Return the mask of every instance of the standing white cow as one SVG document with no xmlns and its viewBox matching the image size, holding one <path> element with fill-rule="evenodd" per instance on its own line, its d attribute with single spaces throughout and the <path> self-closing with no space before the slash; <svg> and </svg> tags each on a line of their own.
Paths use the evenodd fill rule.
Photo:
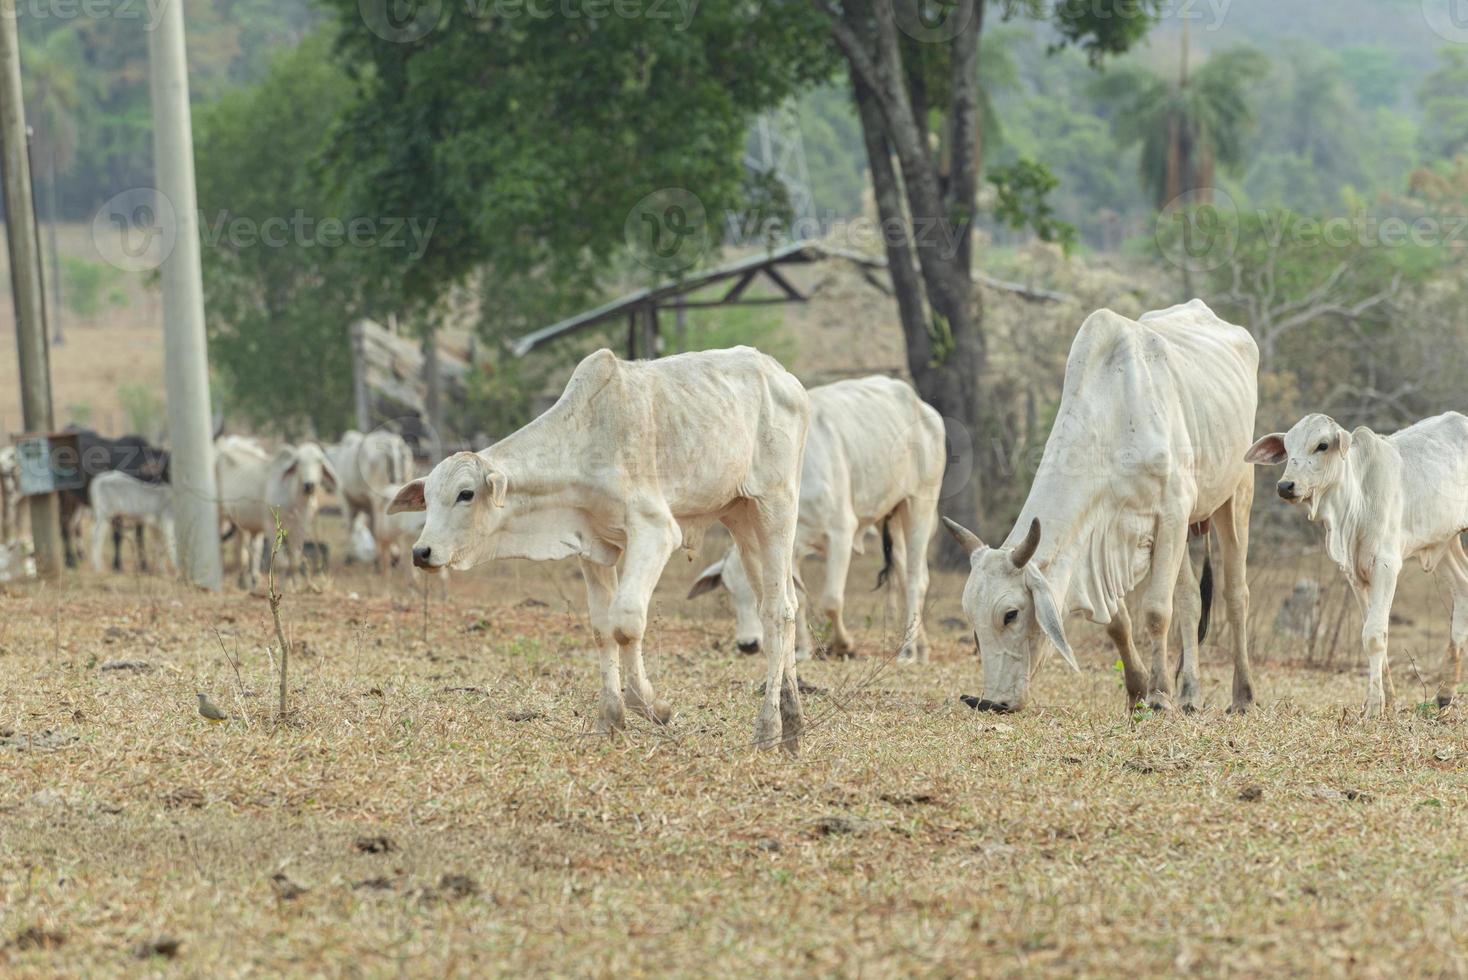
<svg viewBox="0 0 1468 980">
<path fill-rule="evenodd" d="M 1307 503 L 1307 520 L 1323 524 L 1327 554 L 1344 572 L 1363 610 L 1362 646 L 1369 661 L 1365 714 L 1377 715 L 1394 702 L 1387 648 L 1390 612 L 1403 563 L 1415 555 L 1426 572 L 1440 571 L 1453 597 L 1451 632 L 1436 700 L 1440 707 L 1451 705 L 1459 678 L 1464 644 L 1468 641 L 1468 561 L 1459 535 L 1468 527 L 1468 418 L 1451 411 L 1384 437 L 1362 426 L 1349 433 L 1326 415 L 1308 414 L 1287 432 L 1264 435 L 1248 450 L 1247 461 L 1260 465 L 1287 464 L 1276 491 L 1287 503 Z"/>
<path fill-rule="evenodd" d="M 95 572 L 103 572 L 103 550 L 107 533 L 117 519 L 121 518 L 157 528 L 163 535 L 167 564 L 175 570 L 177 566 L 177 547 L 172 505 L 174 492 L 168 483 L 150 483 L 135 478 L 120 470 L 113 470 L 98 475 L 92 479 L 88 488 L 88 503 L 92 512 L 91 561 Z M 138 540 L 140 547 L 143 539 L 140 533 Z M 141 565 L 143 557 L 140 552 L 139 559 Z"/>
<path fill-rule="evenodd" d="M 423 531 L 426 515 L 425 511 L 404 511 L 383 515 L 381 525 L 382 533 L 380 538 L 374 536 L 368 528 L 366 514 L 359 513 L 353 522 L 349 539 L 349 552 L 355 561 L 378 564 L 383 550 L 397 549 L 409 586 L 416 589 L 419 578 L 427 574 L 414 566 L 411 557 L 412 547 Z M 443 581 L 443 593 L 447 594 L 448 568 L 443 568 L 437 573 Z M 389 501 L 400 491 L 400 486 L 389 487 Z"/>
<path fill-rule="evenodd" d="M 1182 623 L 1181 701 L 1186 710 L 1198 703 L 1196 625 L 1202 614 L 1186 549 L 1190 526 L 1205 532 L 1210 521 L 1218 530 L 1223 562 L 1223 587 L 1234 653 L 1232 710 L 1244 711 L 1253 701 L 1246 637 L 1248 591 L 1245 570 L 1253 481 L 1243 455 L 1250 442 L 1256 409 L 1257 347 L 1247 331 L 1221 320 L 1198 299 L 1132 321 L 1107 309 L 1091 314 L 1082 325 L 1069 353 L 1060 407 L 1030 493 L 1017 523 L 1000 549 L 987 547 L 972 533 L 945 519 L 950 530 L 971 551 L 971 569 L 962 600 L 980 647 L 986 689 L 977 707 L 1002 711 L 1022 708 L 1046 638 L 1076 667 L 1063 627 L 1063 616 L 1077 611 L 1106 626 L 1123 662 L 1128 701 L 1166 708 L 1173 700 L 1166 648 L 1176 592 Z M 1140 608 L 1153 653 L 1150 672 L 1135 650 L 1125 597 L 1139 586 Z"/>
<path fill-rule="evenodd" d="M 641 655 L 651 594 L 669 558 L 678 548 L 694 551 L 710 523 L 720 520 L 731 532 L 759 596 L 767 657 L 766 684 L 755 731 L 756 745 L 797 751 L 803 724 L 793 651 L 795 608 L 792 566 L 802 456 L 809 422 L 809 398 L 800 383 L 770 357 L 746 347 L 689 354 L 645 362 L 623 362 L 604 348 L 581 361 L 559 400 L 541 417 L 480 453 L 456 453 L 398 493 L 388 512 L 426 510 L 426 525 L 412 554 L 418 567 L 466 569 L 496 558 L 558 559 L 579 556 L 587 587 L 591 625 L 602 658 L 601 730 L 622 729 L 625 703 L 657 722 L 667 722 L 671 709 L 655 697 Z"/>
<path fill-rule="evenodd" d="M 862 554 L 867 530 L 881 525 L 886 563 L 878 582 L 885 582 L 892 571 L 904 586 L 905 612 L 900 661 L 926 661 L 929 649 L 921 615 L 928 584 L 927 551 L 937 523 L 937 508 L 946 458 L 943 423 L 937 411 L 922 402 L 909 384 L 882 375 L 833 383 L 810 390 L 811 422 L 802 470 L 795 561 L 817 554 L 826 558 L 826 579 L 818 600 L 832 627 L 831 654 L 844 657 L 853 647 L 843 617 L 844 595 L 852 552 Z M 759 649 L 760 626 L 754 596 L 736 549 L 703 571 L 689 593 L 690 599 L 724 584 L 730 591 L 736 611 L 736 646 L 751 654 Z M 803 589 L 798 590 L 796 657 L 803 660 L 811 655 Z"/>
<path fill-rule="evenodd" d="M 216 441 L 216 466 L 221 520 L 231 522 L 239 532 L 240 579 L 243 586 L 252 588 L 258 577 L 260 542 L 275 534 L 275 512 L 286 535 L 282 550 L 287 557 L 287 569 L 293 570 L 292 553 L 304 560 L 304 544 L 311 539 L 322 490 L 336 492 L 338 476 L 320 446 L 310 442 L 295 446 L 284 446 L 270 456 L 252 440 L 226 436 Z"/>
<path fill-rule="evenodd" d="M 389 562 L 391 546 L 399 536 L 385 521 L 386 508 L 395 491 L 413 475 L 414 465 L 412 452 L 406 441 L 398 434 L 379 429 L 365 435 L 355 430 L 348 430 L 337 444 L 327 448 L 327 455 L 340 481 L 339 493 L 347 507 L 347 526 L 353 528 L 358 514 L 364 514 L 375 544 L 378 570 L 385 571 Z M 406 563 L 407 554 L 404 550 L 403 558 Z"/>
</svg>

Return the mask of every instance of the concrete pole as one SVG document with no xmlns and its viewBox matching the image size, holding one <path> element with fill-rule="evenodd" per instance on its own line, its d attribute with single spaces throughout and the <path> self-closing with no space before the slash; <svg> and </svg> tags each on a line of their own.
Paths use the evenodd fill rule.
<svg viewBox="0 0 1468 980">
<path fill-rule="evenodd" d="M 169 432 L 172 445 L 171 473 L 181 572 L 193 583 L 212 590 L 220 587 L 222 576 L 219 540 L 218 497 L 215 475 L 200 250 L 182 0 L 163 0 L 156 28 L 148 33 L 156 178 L 158 190 L 170 205 L 176 226 L 172 251 L 165 257 L 161 268 L 165 331 L 165 363 Z"/>
<path fill-rule="evenodd" d="M 3 188 L 16 324 L 24 428 L 29 432 L 49 433 L 54 427 L 42 279 L 22 91 L 15 0 L 0 0 L 0 152 L 3 156 Z M 43 579 L 58 576 L 63 559 L 60 535 L 58 498 L 54 493 L 32 497 L 30 507 L 37 572 Z"/>
</svg>

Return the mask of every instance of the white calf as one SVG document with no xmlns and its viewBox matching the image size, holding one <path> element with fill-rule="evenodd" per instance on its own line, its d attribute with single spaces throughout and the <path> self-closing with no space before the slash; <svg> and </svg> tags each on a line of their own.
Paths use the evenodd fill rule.
<svg viewBox="0 0 1468 980">
<path fill-rule="evenodd" d="M 166 558 L 171 568 L 176 568 L 177 550 L 172 505 L 172 488 L 169 484 L 144 482 L 115 469 L 92 478 L 88 491 L 89 506 L 92 512 L 91 561 L 95 570 L 101 572 L 104 566 L 103 555 L 105 537 L 115 519 L 122 518 L 158 528 L 164 537 Z"/>
<path fill-rule="evenodd" d="M 1452 412 L 1421 421 L 1385 438 L 1362 426 L 1349 432 L 1321 413 L 1305 416 L 1286 433 L 1267 434 L 1251 446 L 1245 460 L 1260 465 L 1287 464 L 1276 491 L 1289 504 L 1307 503 L 1307 520 L 1323 524 L 1327 554 L 1344 572 L 1363 610 L 1362 645 L 1368 660 L 1367 715 L 1378 714 L 1394 701 L 1387 651 L 1390 611 L 1402 565 L 1415 555 L 1426 572 L 1438 571 L 1453 596 L 1452 626 L 1436 701 L 1441 708 L 1452 703 L 1459 677 L 1464 646 L 1468 641 L 1468 561 L 1459 536 L 1468 526 L 1468 417 Z"/>
</svg>

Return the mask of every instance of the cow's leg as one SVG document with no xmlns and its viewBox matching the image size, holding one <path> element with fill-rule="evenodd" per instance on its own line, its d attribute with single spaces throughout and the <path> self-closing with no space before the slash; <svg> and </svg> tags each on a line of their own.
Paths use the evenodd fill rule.
<svg viewBox="0 0 1468 980">
<path fill-rule="evenodd" d="M 1118 607 L 1106 629 L 1108 635 L 1114 644 L 1123 665 L 1123 673 L 1127 694 L 1127 709 L 1131 712 L 1146 696 L 1149 679 L 1149 674 L 1134 645 L 1131 618 L 1124 600 Z"/>
<path fill-rule="evenodd" d="M 103 572 L 103 557 L 106 522 L 100 521 L 94 521 L 91 531 L 91 537 L 90 558 L 93 569 L 98 573 Z"/>
<path fill-rule="evenodd" d="M 1393 556 L 1385 559 L 1377 559 L 1372 565 L 1368 584 L 1363 589 L 1363 614 L 1362 643 L 1368 662 L 1368 685 L 1365 703 L 1365 715 L 1373 718 L 1392 706 L 1393 698 L 1389 675 L 1386 679 L 1389 618 L 1400 568 L 1400 562 Z"/>
<path fill-rule="evenodd" d="M 1174 596 L 1181 565 L 1187 564 L 1187 514 L 1160 516 L 1152 554 L 1152 567 L 1141 597 L 1141 610 L 1151 652 L 1150 677 L 1147 688 L 1147 701 L 1152 710 L 1170 710 L 1173 706 L 1173 683 L 1169 665 L 1168 643 L 1173 615 Z"/>
<path fill-rule="evenodd" d="M 1445 651 L 1440 683 L 1436 699 L 1439 708 L 1447 708 L 1452 704 L 1460 677 L 1464 646 L 1468 639 L 1468 559 L 1465 555 L 1460 541 L 1454 538 L 1439 574 L 1447 581 L 1453 600 L 1451 634 Z"/>
<path fill-rule="evenodd" d="M 936 507 L 910 501 L 904 508 L 904 543 L 901 547 L 905 561 L 906 615 L 904 647 L 914 651 L 918 662 L 925 663 L 929 660 L 929 643 L 926 635 L 923 617 L 929 580 L 927 556 L 931 540 L 936 528 Z M 899 549 L 894 539 L 894 557 Z"/>
<path fill-rule="evenodd" d="M 60 526 L 63 542 L 63 552 L 65 565 L 70 568 L 76 566 L 77 560 L 73 550 L 73 541 L 74 523 L 80 511 L 71 493 L 63 492 L 60 496 Z"/>
<path fill-rule="evenodd" d="M 110 521 L 114 550 L 112 566 L 114 572 L 120 573 L 122 569 L 121 556 L 121 548 L 123 536 L 122 521 L 115 517 Z"/>
<path fill-rule="evenodd" d="M 854 645 L 844 622 L 844 596 L 852 555 L 852 548 L 856 531 L 855 520 L 834 524 L 828 528 L 826 538 L 826 575 L 819 601 L 821 610 L 829 620 L 832 632 L 827 651 L 830 656 L 844 658 L 854 655 Z"/>
<path fill-rule="evenodd" d="M 797 661 L 804 661 L 812 658 L 812 640 L 808 624 L 809 606 L 808 597 L 804 588 L 797 588 L 795 593 L 797 602 L 796 617 L 795 656 Z"/>
<path fill-rule="evenodd" d="M 752 545 L 759 555 L 759 575 L 761 583 L 760 607 L 767 658 L 765 699 L 756 724 L 756 744 L 763 749 L 778 744 L 790 754 L 798 754 L 804 726 L 794 655 L 795 590 L 792 569 L 797 504 L 796 493 L 785 495 L 768 494 L 749 510 L 754 511 Z M 850 536 L 844 542 L 844 564 L 849 566 Z M 778 736 L 774 727 L 778 718 Z"/>
<path fill-rule="evenodd" d="M 1196 711 L 1200 705 L 1200 692 L 1198 665 L 1200 641 L 1197 633 L 1202 614 L 1202 606 L 1198 580 L 1193 570 L 1191 555 L 1185 551 L 1178 573 L 1174 601 L 1175 619 L 1179 626 L 1180 640 L 1179 687 L 1177 694 L 1182 710 L 1189 713 Z"/>
<path fill-rule="evenodd" d="M 1249 591 L 1246 566 L 1249 538 L 1249 520 L 1254 491 L 1253 476 L 1250 472 L 1240 482 L 1233 495 L 1211 518 L 1218 535 L 1222 568 L 1222 591 L 1233 650 L 1234 667 L 1230 713 L 1242 713 L 1253 705 L 1254 693 L 1248 651 L 1248 621 Z"/>
<path fill-rule="evenodd" d="M 145 522 L 141 521 L 136 523 L 135 532 L 135 543 L 139 568 L 144 573 L 148 572 L 145 545 Z"/>
<path fill-rule="evenodd" d="M 598 731 L 608 734 L 625 728 L 625 718 L 617 643 L 613 638 L 610 611 L 617 587 L 617 573 L 615 567 L 602 566 L 582 559 L 581 566 L 587 590 L 589 615 L 593 636 L 600 658 L 602 681 Z"/>
<path fill-rule="evenodd" d="M 671 716 L 671 709 L 667 703 L 657 699 L 644 670 L 642 651 L 651 596 L 668 560 L 680 542 L 680 535 L 669 513 L 648 515 L 629 528 L 627 534 L 628 541 L 620 577 L 610 611 L 612 635 L 620 648 L 626 704 L 654 722 L 666 723 Z"/>
</svg>

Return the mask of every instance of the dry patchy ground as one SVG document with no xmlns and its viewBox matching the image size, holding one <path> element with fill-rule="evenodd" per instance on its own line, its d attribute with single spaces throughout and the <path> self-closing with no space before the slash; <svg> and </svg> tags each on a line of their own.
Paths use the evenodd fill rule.
<svg viewBox="0 0 1468 980">
<path fill-rule="evenodd" d="M 957 613 L 957 577 L 939 575 L 931 615 L 937 661 L 926 669 L 899 669 L 877 654 L 895 646 L 876 596 L 859 596 L 853 620 L 868 657 L 804 666 L 812 731 L 799 760 L 749 750 L 759 664 L 734 653 L 723 601 L 680 599 L 695 569 L 675 564 L 658 599 L 648 667 L 679 713 L 668 731 L 639 720 L 617 741 L 585 734 L 598 687 L 574 567 L 507 565 L 456 580 L 446 601 L 394 594 L 380 582 L 340 575 L 316 593 L 290 592 L 283 610 L 298 651 L 291 668 L 293 723 L 274 726 L 267 603 L 235 592 L 210 597 L 149 577 L 73 578 L 54 588 L 10 586 L 0 600 L 0 971 L 9 976 L 151 972 L 202 975 L 764 974 L 1217 974 L 1466 975 L 1468 963 L 1468 726 L 1461 714 L 1416 711 L 1420 685 L 1398 673 L 1399 713 L 1386 721 L 1359 721 L 1360 674 L 1259 667 L 1260 707 L 1245 718 L 1224 715 L 1229 670 L 1209 648 L 1203 713 L 1128 719 L 1100 631 L 1076 626 L 1086 672 L 1043 671 L 1034 710 L 1000 719 L 973 714 L 955 698 L 979 688 L 977 663 Z M 211 728 L 195 715 L 194 691 L 207 690 L 236 720 Z"/>
</svg>

